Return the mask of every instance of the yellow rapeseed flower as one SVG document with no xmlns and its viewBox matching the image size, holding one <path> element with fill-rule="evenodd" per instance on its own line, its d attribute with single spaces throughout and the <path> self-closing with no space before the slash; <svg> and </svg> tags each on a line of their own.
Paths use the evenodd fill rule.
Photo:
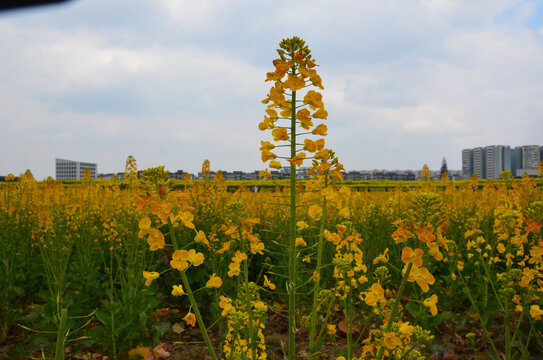
<svg viewBox="0 0 543 360">
<path fill-rule="evenodd" d="M 264 286 L 269 288 L 270 290 L 274 290 L 276 289 L 276 285 L 271 282 L 265 274 L 264 277 Z"/>
<path fill-rule="evenodd" d="M 430 298 L 425 299 L 423 302 L 424 306 L 428 307 L 431 314 L 435 316 L 437 313 L 438 312 L 436 304 L 437 304 L 438 300 L 438 299 L 437 295 L 433 294 Z"/>
<path fill-rule="evenodd" d="M 216 276 L 216 275 L 214 272 L 208 281 L 207 280 L 206 287 L 209 288 L 220 288 L 222 285 L 222 281 L 220 277 Z"/>
<path fill-rule="evenodd" d="M 543 315 L 543 310 L 539 308 L 541 307 L 538 305 L 531 305 L 530 308 L 530 316 L 536 320 L 541 320 Z"/>
<path fill-rule="evenodd" d="M 181 296 L 185 294 L 183 289 L 182 285 L 173 285 L 173 288 L 171 294 L 174 296 Z"/>
<path fill-rule="evenodd" d="M 195 326 L 196 322 L 196 318 L 194 314 L 190 312 L 189 312 L 183 319 L 187 324 L 193 327 Z"/>
<path fill-rule="evenodd" d="M 158 278 L 159 277 L 159 273 L 157 272 L 153 272 L 143 271 L 143 275 L 146 280 L 145 285 L 146 286 L 150 286 L 153 280 Z"/>
<path fill-rule="evenodd" d="M 402 345 L 402 341 L 398 338 L 394 332 L 389 332 L 384 334 L 384 336 L 383 345 L 390 350 L 394 350 L 396 348 L 401 346 Z"/>
</svg>

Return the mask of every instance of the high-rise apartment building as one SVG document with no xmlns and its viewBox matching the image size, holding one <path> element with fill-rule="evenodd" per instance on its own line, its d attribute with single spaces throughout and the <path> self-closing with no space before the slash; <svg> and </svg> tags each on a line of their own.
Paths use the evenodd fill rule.
<svg viewBox="0 0 543 360">
<path fill-rule="evenodd" d="M 492 145 L 488 146 L 462 150 L 462 172 L 465 180 L 474 174 L 479 178 L 485 178 L 498 179 L 502 171 L 510 171 L 514 176 L 521 177 L 525 172 L 531 175 L 535 175 L 535 172 L 543 156 L 543 146 L 533 145 L 528 145 L 512 148 L 508 145 Z"/>
<path fill-rule="evenodd" d="M 463 149 L 462 152 L 462 175 L 465 179 L 469 179 L 473 173 L 473 153 L 472 149 Z"/>
<path fill-rule="evenodd" d="M 533 168 L 537 168 L 541 160 L 541 147 L 536 145 L 526 145 L 521 147 L 521 168 L 527 168 L 525 169 Z"/>
<path fill-rule="evenodd" d="M 486 167 L 486 178 L 498 179 L 502 171 L 511 171 L 511 150 L 510 146 L 505 145 L 493 145 L 485 147 Z"/>
<path fill-rule="evenodd" d="M 477 147 L 473 149 L 473 174 L 474 174 L 480 179 L 486 178 L 486 166 L 485 149 L 481 147 Z"/>
<path fill-rule="evenodd" d="M 83 173 L 85 169 L 89 169 L 91 176 L 91 180 L 96 180 L 97 168 L 97 164 L 95 163 L 80 162 L 76 161 L 62 159 L 56 158 L 56 180 L 81 180 L 83 177 Z"/>
</svg>

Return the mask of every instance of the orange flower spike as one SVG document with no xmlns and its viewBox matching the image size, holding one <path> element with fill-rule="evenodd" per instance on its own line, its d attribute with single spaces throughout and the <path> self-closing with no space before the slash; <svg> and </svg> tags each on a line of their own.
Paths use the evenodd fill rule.
<svg viewBox="0 0 543 360">
<path fill-rule="evenodd" d="M 405 247 L 402 251 L 402 254 L 401 259 L 406 265 L 412 262 L 415 267 L 421 267 L 423 263 L 422 256 L 424 255 L 424 251 L 423 250 L 418 248 L 414 250 L 409 247 Z"/>
</svg>

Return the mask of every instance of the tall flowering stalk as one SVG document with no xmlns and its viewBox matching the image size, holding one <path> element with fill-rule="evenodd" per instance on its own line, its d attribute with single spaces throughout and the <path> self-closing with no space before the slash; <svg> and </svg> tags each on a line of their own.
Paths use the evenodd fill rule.
<svg viewBox="0 0 543 360">
<path fill-rule="evenodd" d="M 321 159 L 329 154 L 328 150 L 323 147 L 325 143 L 323 137 L 327 135 L 327 126 L 323 124 L 314 125 L 313 120 L 326 120 L 328 115 L 322 100 L 322 94 L 310 88 L 315 87 L 324 90 L 321 79 L 315 70 L 316 65 L 304 40 L 297 37 L 283 39 L 278 50 L 279 57 L 272 62 L 276 69 L 272 72 L 267 73 L 266 81 L 272 81 L 273 85 L 263 103 L 267 105 L 265 120 L 258 124 L 261 131 L 270 131 L 274 141 L 261 141 L 261 153 L 262 161 L 268 164 L 268 168 L 279 170 L 287 163 L 290 171 L 289 224 L 288 247 L 288 280 L 286 286 L 288 297 L 289 338 L 288 351 L 288 358 L 293 360 L 295 356 L 296 312 L 297 266 L 297 251 L 296 247 L 297 231 L 297 221 L 296 217 L 297 203 L 296 177 L 298 168 L 302 166 L 305 160 L 312 159 Z M 262 174 L 264 178 L 272 176 L 267 168 Z M 317 140 L 310 139 L 310 135 L 319 136 Z M 281 147 L 286 148 L 286 152 L 280 153 Z"/>
</svg>

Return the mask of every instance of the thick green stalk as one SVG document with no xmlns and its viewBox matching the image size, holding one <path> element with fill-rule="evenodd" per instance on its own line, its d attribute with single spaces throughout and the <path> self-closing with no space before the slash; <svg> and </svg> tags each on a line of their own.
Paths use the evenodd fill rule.
<svg viewBox="0 0 543 360">
<path fill-rule="evenodd" d="M 290 168 L 290 212 L 289 235 L 289 278 L 287 286 L 289 301 L 288 315 L 289 321 L 289 335 L 288 360 L 295 360 L 295 346 L 296 324 L 295 320 L 296 308 L 296 280 L 297 276 L 296 251 L 296 169 L 295 163 L 291 163 Z M 291 132 L 290 155 L 292 160 L 296 155 L 296 91 L 292 91 L 291 100 Z M 295 69 L 292 69 L 292 74 L 295 75 Z"/>
<path fill-rule="evenodd" d="M 385 331 L 383 333 L 383 342 L 384 340 L 384 334 L 390 332 L 391 328 L 395 318 L 397 315 L 402 296 L 409 277 L 410 272 L 414 263 L 410 262 L 403 277 L 399 290 L 393 305 L 391 313 L 387 323 Z M 384 346 L 382 342 L 378 354 L 376 358 L 377 360 L 381 360 L 384 354 Z"/>
<path fill-rule="evenodd" d="M 66 339 L 67 331 L 67 323 L 68 313 L 66 308 L 62 308 L 60 312 L 60 318 L 58 330 L 57 335 L 56 347 L 55 352 L 55 360 L 65 360 L 65 349 L 64 347 Z"/>
</svg>

